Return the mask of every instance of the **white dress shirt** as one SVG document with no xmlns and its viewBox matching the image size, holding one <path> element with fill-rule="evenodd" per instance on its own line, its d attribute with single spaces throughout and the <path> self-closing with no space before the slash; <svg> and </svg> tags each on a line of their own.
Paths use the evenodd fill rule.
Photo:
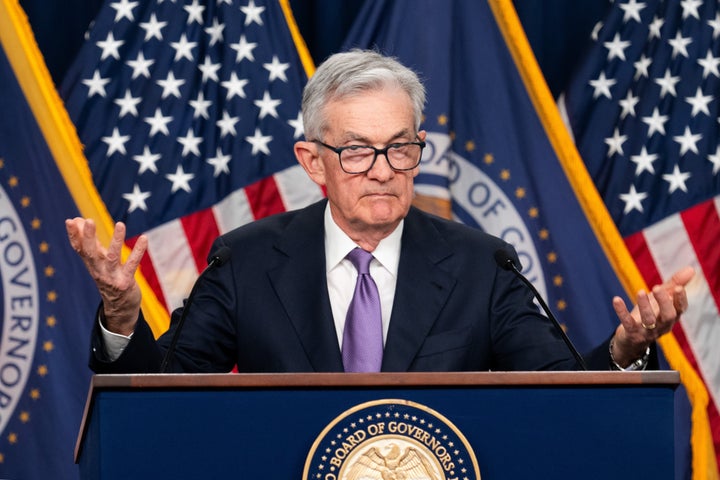
<svg viewBox="0 0 720 480">
<path fill-rule="evenodd" d="M 325 230 L 325 239 L 326 271 L 328 291 L 338 340 L 341 347 L 346 317 L 353 295 L 358 274 L 351 261 L 345 258 L 349 252 L 358 246 L 337 225 L 332 218 L 328 204 L 325 210 L 324 226 Z M 387 237 L 383 239 L 372 253 L 373 257 L 370 266 L 370 273 L 378 288 L 380 297 L 383 329 L 383 342 L 386 341 L 395 293 L 400 255 L 400 247 L 404 221 L 401 221 L 397 228 Z"/>
</svg>

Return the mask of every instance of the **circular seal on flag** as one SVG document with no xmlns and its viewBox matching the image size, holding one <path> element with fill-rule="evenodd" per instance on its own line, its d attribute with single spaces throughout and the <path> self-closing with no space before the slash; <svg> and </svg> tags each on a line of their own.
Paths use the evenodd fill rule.
<svg viewBox="0 0 720 480">
<path fill-rule="evenodd" d="M 426 138 L 426 147 L 420 167 L 420 173 L 415 179 L 415 194 L 427 203 L 431 197 L 448 203 L 443 209 L 450 211 L 451 201 L 453 215 L 464 224 L 475 227 L 502 239 L 510 244 L 515 248 L 522 267 L 523 274 L 530 279 L 543 296 L 547 296 L 547 286 L 540 255 L 534 241 L 530 228 L 513 200 L 494 179 L 469 159 L 453 150 L 451 137 L 445 133 L 429 131 Z"/>
<path fill-rule="evenodd" d="M 0 326 L 1 330 L 0 347 L 0 433 L 4 432 L 20 400 L 32 371 L 40 314 L 40 302 L 36 269 L 31 244 L 24 226 L 23 218 L 0 183 L 0 288 L 3 298 Z M 11 441 L 14 437 L 9 433 Z"/>
<path fill-rule="evenodd" d="M 466 438 L 454 424 L 440 413 L 424 405 L 403 399 L 381 399 L 354 406 L 337 417 L 317 437 L 306 459 L 303 476 L 304 480 L 326 480 L 395 479 L 418 480 L 422 479 L 443 480 L 459 479 L 468 480 L 480 480 L 480 473 L 476 457 Z"/>
</svg>

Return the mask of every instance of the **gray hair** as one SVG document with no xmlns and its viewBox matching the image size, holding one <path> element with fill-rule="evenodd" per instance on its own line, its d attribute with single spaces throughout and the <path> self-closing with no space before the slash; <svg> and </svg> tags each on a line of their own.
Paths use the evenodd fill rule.
<svg viewBox="0 0 720 480">
<path fill-rule="evenodd" d="M 425 90 L 416 73 L 399 62 L 396 58 L 383 55 L 375 51 L 354 49 L 348 52 L 333 54 L 321 64 L 308 82 L 303 92 L 302 105 L 303 122 L 306 139 L 320 139 L 327 126 L 323 108 L 331 101 L 356 95 L 363 92 L 381 89 L 386 86 L 398 87 L 407 93 L 413 105 L 416 131 L 420 128 L 425 101 Z"/>
</svg>

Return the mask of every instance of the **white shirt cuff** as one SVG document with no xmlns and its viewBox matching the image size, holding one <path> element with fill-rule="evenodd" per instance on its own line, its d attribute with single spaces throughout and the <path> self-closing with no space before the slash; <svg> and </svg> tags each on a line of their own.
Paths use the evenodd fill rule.
<svg viewBox="0 0 720 480">
<path fill-rule="evenodd" d="M 117 360 L 120 356 L 130 341 L 132 334 L 128 336 L 114 333 L 106 329 L 99 318 L 98 320 L 106 350 L 106 354 L 111 361 Z"/>
</svg>

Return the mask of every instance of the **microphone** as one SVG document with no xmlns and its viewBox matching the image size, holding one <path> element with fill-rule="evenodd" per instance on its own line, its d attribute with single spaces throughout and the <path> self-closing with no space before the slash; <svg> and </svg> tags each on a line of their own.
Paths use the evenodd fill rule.
<svg viewBox="0 0 720 480">
<path fill-rule="evenodd" d="M 160 368 L 160 373 L 165 373 L 169 363 L 172 359 L 175 349 L 177 343 L 186 318 L 192 304 L 197 287 L 204 275 L 211 270 L 220 266 L 227 262 L 231 255 L 230 247 L 224 246 L 219 248 L 211 258 L 204 270 L 201 272 L 193 286 L 187 300 L 168 349 L 163 358 Z"/>
<path fill-rule="evenodd" d="M 500 268 L 513 272 L 531 291 L 554 326 L 560 334 L 567 347 L 570 351 L 582 369 L 586 371 L 587 367 L 583 359 L 545 302 L 542 297 L 533 285 L 520 271 L 516 265 L 512 256 L 505 249 L 498 249 L 494 255 L 495 261 Z"/>
</svg>

